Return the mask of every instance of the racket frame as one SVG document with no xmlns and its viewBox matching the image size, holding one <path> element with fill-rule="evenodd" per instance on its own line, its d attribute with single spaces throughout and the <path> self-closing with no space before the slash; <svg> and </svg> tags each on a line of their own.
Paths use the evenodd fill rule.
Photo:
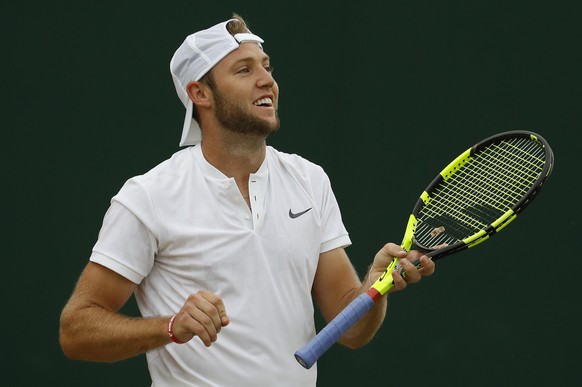
<svg viewBox="0 0 582 387">
<path fill-rule="evenodd" d="M 549 145 L 544 138 L 535 133 L 527 131 L 510 131 L 491 136 L 479 142 L 459 155 L 440 172 L 427 187 L 417 200 L 409 217 L 401 246 L 404 250 L 409 251 L 413 249 L 422 251 L 428 257 L 433 260 L 476 246 L 504 228 L 514 220 L 527 207 L 540 191 L 547 178 L 551 174 L 554 164 L 553 153 Z M 421 210 L 431 199 L 430 193 L 444 181 L 448 180 L 478 153 L 492 143 L 520 137 L 527 138 L 536 142 L 544 148 L 545 162 L 541 172 L 535 182 L 517 203 L 489 225 L 470 236 L 460 241 L 438 249 L 421 245 L 414 237 L 418 222 L 417 217 Z M 406 273 L 401 270 L 398 258 L 394 258 L 384 272 L 367 291 L 356 298 L 318 333 L 312 340 L 299 350 L 295 352 L 295 358 L 305 368 L 309 369 L 326 350 L 330 347 L 375 304 L 378 299 L 392 288 L 394 284 L 392 276 L 393 271 L 398 270 L 404 277 Z M 420 263 L 415 260 L 414 264 L 420 267 Z"/>
</svg>

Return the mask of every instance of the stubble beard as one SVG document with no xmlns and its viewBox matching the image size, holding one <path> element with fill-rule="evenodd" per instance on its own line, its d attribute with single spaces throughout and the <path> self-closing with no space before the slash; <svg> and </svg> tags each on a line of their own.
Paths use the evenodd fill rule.
<svg viewBox="0 0 582 387">
<path fill-rule="evenodd" d="M 276 116 L 276 120 L 274 123 L 252 115 L 249 111 L 234 103 L 215 90 L 214 97 L 216 116 L 219 123 L 226 129 L 234 133 L 259 136 L 265 138 L 271 134 L 277 132 L 280 126 L 280 122 L 278 112 L 275 112 Z"/>
</svg>

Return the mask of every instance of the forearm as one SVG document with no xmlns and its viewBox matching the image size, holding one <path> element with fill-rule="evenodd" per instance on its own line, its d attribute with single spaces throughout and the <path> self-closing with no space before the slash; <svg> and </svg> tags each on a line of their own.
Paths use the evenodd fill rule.
<svg viewBox="0 0 582 387">
<path fill-rule="evenodd" d="M 384 295 L 374 303 L 373 307 L 355 324 L 345 333 L 339 341 L 342 344 L 350 348 L 357 348 L 362 346 L 372 340 L 385 319 L 387 308 L 387 295 Z M 362 286 L 359 289 L 355 289 L 344 297 L 344 301 L 342 309 L 346 307 L 349 303 L 368 290 L 373 282 L 369 277 L 370 272 L 362 282 Z"/>
<path fill-rule="evenodd" d="M 392 271 L 391 278 L 393 285 L 389 292 L 378 299 L 369 311 L 340 338 L 339 342 L 350 348 L 358 348 L 370 341 L 375 335 L 383 322 L 386 315 L 389 294 L 395 291 L 400 291 L 407 287 L 407 282 L 416 283 L 424 276 L 431 275 L 434 271 L 434 263 L 419 252 L 411 252 L 411 259 L 419 258 L 422 266 L 418 268 L 408 260 L 408 253 L 395 243 L 387 243 L 376 255 L 367 275 L 361 283 L 344 250 L 340 248 L 321 254 L 312 291 L 324 317 L 328 321 L 334 318 L 354 300 L 369 289 L 380 276 L 386 273 L 386 268 L 396 257 L 407 274 L 406 281 L 398 271 Z"/>
<path fill-rule="evenodd" d="M 60 335 L 61 345 L 66 356 L 73 359 L 103 362 L 112 362 L 130 358 L 167 344 L 171 341 L 167 333 L 169 317 L 141 318 L 133 318 L 124 316 L 95 305 L 74 308 L 74 305 L 69 305 L 63 311 L 61 318 Z"/>
</svg>

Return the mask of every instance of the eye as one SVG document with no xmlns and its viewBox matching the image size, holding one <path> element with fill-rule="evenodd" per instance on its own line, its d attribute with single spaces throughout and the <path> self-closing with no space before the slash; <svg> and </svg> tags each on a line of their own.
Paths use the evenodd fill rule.
<svg viewBox="0 0 582 387">
<path fill-rule="evenodd" d="M 236 72 L 239 73 L 246 73 L 250 72 L 250 71 L 248 67 L 242 67 Z"/>
<path fill-rule="evenodd" d="M 273 73 L 274 69 L 273 66 L 269 65 L 265 65 L 264 67 L 267 72 L 272 73 Z"/>
</svg>

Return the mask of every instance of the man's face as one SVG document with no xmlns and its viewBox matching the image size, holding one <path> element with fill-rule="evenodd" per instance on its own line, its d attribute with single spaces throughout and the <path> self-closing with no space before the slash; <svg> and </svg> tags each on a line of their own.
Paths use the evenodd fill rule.
<svg viewBox="0 0 582 387">
<path fill-rule="evenodd" d="M 237 133 L 246 134 L 252 134 L 265 137 L 278 130 L 280 123 L 277 110 L 278 104 L 278 86 L 273 78 L 269 58 L 259 47 L 256 43 L 244 43 L 217 64 L 213 70 L 213 77 L 217 88 L 213 90 L 215 114 L 218 121 L 224 128 Z"/>
</svg>

